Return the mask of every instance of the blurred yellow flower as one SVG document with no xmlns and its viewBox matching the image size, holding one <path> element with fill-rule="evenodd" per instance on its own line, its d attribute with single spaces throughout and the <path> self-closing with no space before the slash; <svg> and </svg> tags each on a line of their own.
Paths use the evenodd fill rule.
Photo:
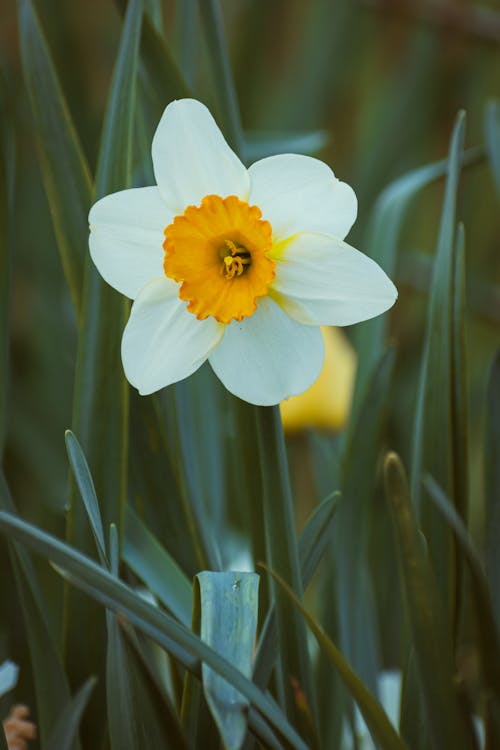
<svg viewBox="0 0 500 750">
<path fill-rule="evenodd" d="M 321 327 L 325 349 L 324 365 L 320 375 L 313 385 L 303 393 L 280 403 L 280 409 L 284 428 L 288 435 L 310 427 L 334 431 L 338 431 L 345 425 L 350 412 L 357 361 L 355 352 L 347 337 L 339 328 L 329 327 Z"/>
</svg>

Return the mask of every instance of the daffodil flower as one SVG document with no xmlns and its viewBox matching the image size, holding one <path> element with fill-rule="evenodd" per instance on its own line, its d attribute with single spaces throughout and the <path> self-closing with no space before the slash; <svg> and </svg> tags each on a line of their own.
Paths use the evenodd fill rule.
<svg viewBox="0 0 500 750">
<path fill-rule="evenodd" d="M 90 254 L 101 275 L 115 289 L 134 300 L 122 341 L 122 360 L 127 380 L 143 394 L 150 394 L 195 372 L 207 360 L 226 388 L 240 398 L 257 405 L 272 405 L 309 388 L 322 369 L 324 348 L 320 325 L 350 325 L 377 315 L 392 307 L 397 295 L 394 285 L 375 262 L 343 241 L 357 216 L 357 200 L 351 187 L 337 179 L 326 164 L 308 156 L 285 154 L 262 159 L 247 169 L 229 147 L 207 108 L 197 100 L 183 99 L 167 105 L 152 141 L 152 159 L 157 186 L 130 189 L 103 197 L 90 209 Z"/>
</svg>

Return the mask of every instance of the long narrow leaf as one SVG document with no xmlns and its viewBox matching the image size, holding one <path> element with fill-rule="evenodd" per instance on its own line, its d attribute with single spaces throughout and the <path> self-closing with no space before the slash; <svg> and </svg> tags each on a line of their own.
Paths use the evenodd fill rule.
<svg viewBox="0 0 500 750">
<path fill-rule="evenodd" d="M 222 13 L 219 0 L 202 0 L 199 4 L 204 25 L 211 62 L 213 67 L 218 90 L 223 127 L 228 141 L 238 154 L 243 154 L 243 138 L 239 110 L 234 82 L 229 60 L 229 55 L 224 30 Z"/>
<path fill-rule="evenodd" d="M 491 368 L 488 387 L 486 416 L 485 455 L 486 531 L 486 570 L 490 587 L 493 594 L 493 604 L 497 625 L 500 629 L 500 546 L 498 542 L 500 538 L 500 462 L 497 458 L 500 454 L 500 349 L 496 355 Z"/>
<path fill-rule="evenodd" d="M 10 338 L 9 334 L 10 308 L 11 267 L 12 263 L 9 222 L 9 215 L 12 203 L 11 194 L 14 149 L 12 116 L 9 110 L 7 89 L 2 76 L 0 76 L 0 462 L 2 461 L 6 436 L 7 418 L 9 366 L 9 354 Z"/>
<path fill-rule="evenodd" d="M 317 640 L 320 647 L 338 672 L 347 688 L 356 702 L 375 742 L 379 743 L 383 750 L 405 750 L 406 746 L 393 727 L 383 709 L 346 661 L 340 652 L 318 623 L 307 611 L 302 603 L 283 579 L 275 572 L 263 565 L 264 569 L 271 574 L 301 614 Z"/>
<path fill-rule="evenodd" d="M 58 720 L 62 706 L 66 705 L 71 699 L 67 678 L 62 666 L 62 660 L 55 641 L 37 576 L 29 554 L 22 546 L 10 541 L 9 546 L 9 554 L 15 578 L 18 595 L 22 609 L 33 672 L 33 680 L 37 702 L 38 729 L 43 742 L 48 738 Z M 17 512 L 2 473 L 0 471 L 0 508 L 11 513 Z"/>
<path fill-rule="evenodd" d="M 453 423 L 453 331 L 452 327 L 456 246 L 455 241 L 455 210 L 464 138 L 465 114 L 461 112 L 456 121 L 450 145 L 448 174 L 431 290 L 426 335 L 415 418 L 411 480 L 412 496 L 418 508 L 423 530 L 426 535 L 440 590 L 444 598 L 446 615 L 453 623 L 456 606 L 456 575 L 452 562 L 452 540 L 449 530 L 433 508 L 428 506 L 422 493 L 421 479 L 426 470 L 436 477 L 450 497 L 454 498 L 455 465 L 458 458 L 455 454 L 453 441 L 441 439 L 443 435 L 452 435 Z"/>
<path fill-rule="evenodd" d="M 400 558 L 403 587 L 407 604 L 413 644 L 429 729 L 431 746 L 437 748 L 451 747 L 464 750 L 469 747 L 467 732 L 458 704 L 453 681 L 454 669 L 450 638 L 446 626 L 442 603 L 439 599 L 437 584 L 414 517 L 405 472 L 398 456 L 390 452 L 385 461 L 386 492 L 392 512 Z"/>
<path fill-rule="evenodd" d="M 35 120 L 41 170 L 66 279 L 77 316 L 81 314 L 84 263 L 86 254 L 88 229 L 87 214 L 90 206 L 92 190 L 90 172 L 61 87 L 41 25 L 31 0 L 18 0 L 21 51 L 24 75 Z"/>
<path fill-rule="evenodd" d="M 160 544 L 131 507 L 127 505 L 123 558 L 129 566 L 143 581 L 151 592 L 157 596 L 170 612 L 178 618 L 184 625 L 189 626 L 191 621 L 192 593 L 192 586 L 189 580 L 180 569 L 174 560 Z"/>
<path fill-rule="evenodd" d="M 500 197 L 500 102 L 493 100 L 488 103 L 486 114 L 486 140 L 493 176 L 499 197 Z"/>
<path fill-rule="evenodd" d="M 266 559 L 269 565 L 281 573 L 301 599 L 303 591 L 297 540 L 294 526 L 292 497 L 282 428 L 278 407 L 256 407 L 256 413 L 262 480 L 262 498 L 264 513 L 267 552 Z M 304 622 L 280 588 L 275 588 L 275 607 L 280 651 L 279 670 L 281 691 L 285 698 L 288 716 L 292 717 L 296 726 L 301 726 L 304 734 L 314 733 L 314 719 L 309 712 L 315 710 L 315 703 L 310 662 L 306 639 Z M 297 684 L 304 697 L 299 706 L 296 698 Z"/>
<path fill-rule="evenodd" d="M 8 513 L 0 512 L 0 528 L 31 547 L 40 554 L 52 560 L 73 583 L 113 611 L 123 614 L 129 621 L 179 660 L 184 667 L 199 674 L 199 663 L 203 661 L 244 695 L 249 701 L 266 719 L 296 750 L 306 750 L 306 746 L 275 705 L 237 670 L 178 622 L 142 599 L 121 582 L 87 557 L 50 535 Z"/>
<path fill-rule="evenodd" d="M 74 396 L 73 429 L 86 455 L 99 499 L 103 525 L 107 529 L 112 522 L 117 525 L 120 542 L 122 537 L 126 495 L 128 423 L 128 387 L 123 375 L 120 352 L 120 342 L 128 310 L 128 302 L 102 280 L 87 254 L 86 273 L 81 334 L 79 340 Z M 96 182 L 96 197 L 128 187 L 131 182 L 131 158 L 139 48 L 143 12 L 141 0 L 131 0 L 128 5 L 112 80 L 98 160 Z M 70 591 L 67 598 L 66 624 L 66 656 L 72 679 L 78 682 L 83 681 L 90 671 L 99 675 L 103 667 L 104 625 L 103 618 L 95 606 L 76 592 Z M 94 550 L 82 504 L 75 501 L 74 490 L 68 522 L 68 538 L 81 549 Z M 104 699 L 100 694 L 103 684 L 101 679 L 89 712 L 89 720 L 103 726 Z M 95 638 L 82 640 L 79 633 L 95 631 Z"/>
<path fill-rule="evenodd" d="M 339 500 L 339 493 L 335 493 L 330 497 L 326 498 L 318 507 L 306 524 L 299 539 L 299 552 L 303 589 L 307 588 L 331 539 L 332 522 Z M 264 690 L 267 686 L 274 666 L 278 651 L 278 636 L 275 610 L 273 606 L 268 613 L 260 637 L 255 660 L 253 681 Z"/>
<path fill-rule="evenodd" d="M 79 725 L 83 714 L 87 706 L 91 693 L 95 686 L 96 679 L 91 676 L 84 684 L 73 698 L 68 703 L 63 709 L 55 727 L 45 747 L 45 750 L 70 750 L 78 736 Z"/>
<path fill-rule="evenodd" d="M 65 435 L 67 453 L 76 483 L 80 492 L 81 498 L 86 510 L 102 564 L 108 567 L 103 527 L 98 502 L 92 477 L 83 451 L 78 441 L 72 432 L 68 430 Z"/>
</svg>

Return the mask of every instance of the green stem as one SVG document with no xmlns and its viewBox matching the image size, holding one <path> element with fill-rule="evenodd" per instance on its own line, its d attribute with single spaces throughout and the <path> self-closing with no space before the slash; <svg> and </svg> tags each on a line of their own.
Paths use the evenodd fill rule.
<svg viewBox="0 0 500 750">
<path fill-rule="evenodd" d="M 269 407 L 259 407 L 255 408 L 262 480 L 262 497 L 266 539 L 266 561 L 268 566 L 284 578 L 298 598 L 302 599 L 303 591 L 297 540 L 294 525 L 294 514 L 287 459 L 279 406 Z M 277 678 L 280 684 L 280 692 L 284 695 L 287 714 L 303 735 L 314 745 L 315 731 L 315 704 L 305 625 L 304 621 L 281 588 L 274 586 L 274 596 L 280 648 L 280 658 Z"/>
</svg>

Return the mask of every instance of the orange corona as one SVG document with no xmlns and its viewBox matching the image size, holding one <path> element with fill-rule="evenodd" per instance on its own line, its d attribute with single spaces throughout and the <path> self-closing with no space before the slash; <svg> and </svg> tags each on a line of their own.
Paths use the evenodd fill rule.
<svg viewBox="0 0 500 750">
<path fill-rule="evenodd" d="M 181 284 L 179 295 L 181 299 L 189 302 L 188 310 L 202 320 L 212 315 L 218 322 L 229 324 L 233 319 L 239 321 L 255 312 L 258 298 L 267 294 L 269 286 L 274 277 L 274 262 L 268 256 L 272 246 L 272 228 L 268 221 L 263 220 L 260 209 L 245 202 L 234 196 L 224 198 L 214 195 L 208 195 L 203 198 L 200 206 L 190 206 L 164 230 L 164 270 L 166 275 Z"/>
</svg>

